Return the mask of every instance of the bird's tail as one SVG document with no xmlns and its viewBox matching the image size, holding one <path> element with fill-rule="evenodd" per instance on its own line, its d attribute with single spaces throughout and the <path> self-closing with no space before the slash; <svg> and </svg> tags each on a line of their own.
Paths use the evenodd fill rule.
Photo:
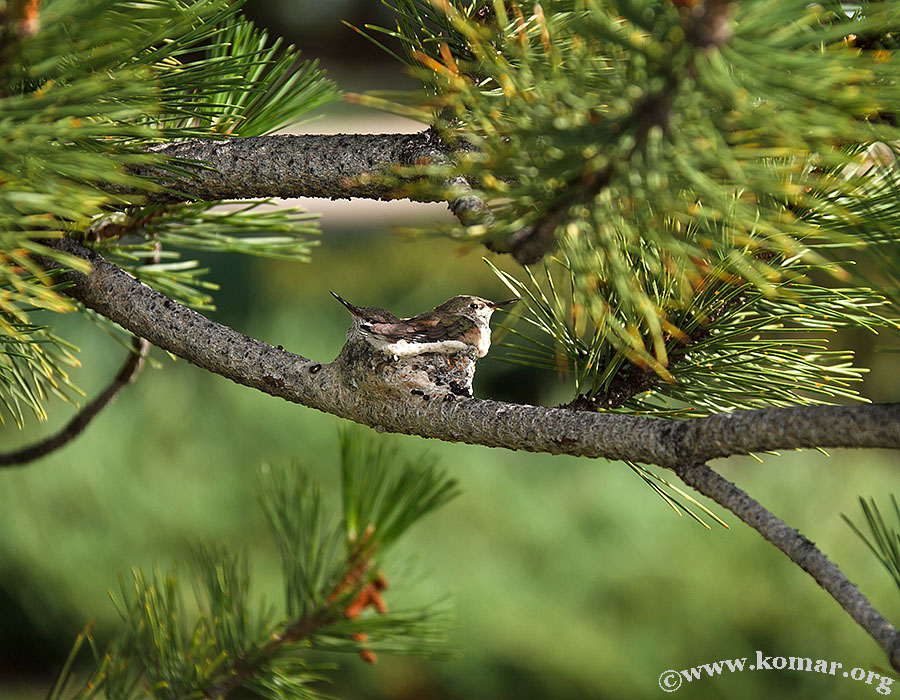
<svg viewBox="0 0 900 700">
<path fill-rule="evenodd" d="M 331 291 L 332 296 L 345 306 L 349 310 L 352 315 L 356 316 L 360 316 L 362 312 L 361 308 L 350 303 L 341 297 L 337 294 L 335 292 Z"/>
</svg>

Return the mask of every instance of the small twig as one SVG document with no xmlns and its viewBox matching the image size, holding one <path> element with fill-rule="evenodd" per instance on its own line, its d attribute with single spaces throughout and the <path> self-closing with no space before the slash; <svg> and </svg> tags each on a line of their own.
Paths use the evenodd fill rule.
<svg viewBox="0 0 900 700">
<path fill-rule="evenodd" d="M 85 406 L 57 433 L 24 448 L 6 453 L 0 453 L 0 467 L 6 467 L 23 465 L 41 458 L 63 447 L 80 435 L 95 417 L 113 400 L 120 390 L 133 381 L 141 370 L 150 346 L 149 342 L 141 338 L 135 337 L 132 343 L 132 349 L 116 376 L 104 390 Z"/>
<path fill-rule="evenodd" d="M 900 671 L 900 632 L 875 609 L 870 602 L 833 562 L 807 538 L 778 518 L 746 493 L 703 463 L 673 469 L 685 483 L 732 512 L 790 558 L 796 564 L 805 571 L 840 604 L 843 608 L 883 649 L 894 669 Z"/>
</svg>

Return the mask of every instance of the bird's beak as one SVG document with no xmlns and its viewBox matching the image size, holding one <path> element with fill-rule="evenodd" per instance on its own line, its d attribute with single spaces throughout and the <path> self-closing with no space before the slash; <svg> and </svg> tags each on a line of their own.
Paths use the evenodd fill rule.
<svg viewBox="0 0 900 700">
<path fill-rule="evenodd" d="M 520 297 L 498 302 L 493 302 L 488 305 L 493 309 L 515 303 L 520 301 Z"/>
<path fill-rule="evenodd" d="M 360 308 L 350 303 L 331 290 L 331 295 L 341 303 L 349 310 L 351 314 L 355 316 L 359 316 L 361 312 Z"/>
</svg>

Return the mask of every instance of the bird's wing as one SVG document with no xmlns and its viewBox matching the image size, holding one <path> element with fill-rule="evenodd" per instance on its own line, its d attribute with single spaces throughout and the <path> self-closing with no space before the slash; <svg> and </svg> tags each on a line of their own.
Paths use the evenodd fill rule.
<svg viewBox="0 0 900 700">
<path fill-rule="evenodd" d="M 409 342 L 435 342 L 460 339 L 477 326 L 475 321 L 462 315 L 442 317 L 417 317 L 394 323 L 375 323 L 362 325 L 366 330 L 389 341 L 405 340 Z"/>
</svg>

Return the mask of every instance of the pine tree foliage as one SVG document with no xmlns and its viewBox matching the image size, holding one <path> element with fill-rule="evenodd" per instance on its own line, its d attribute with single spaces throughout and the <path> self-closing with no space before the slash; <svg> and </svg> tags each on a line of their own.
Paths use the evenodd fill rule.
<svg viewBox="0 0 900 700">
<path fill-rule="evenodd" d="M 900 175 L 896 166 L 896 144 L 884 144 L 878 143 L 865 149 L 866 164 L 859 170 L 859 176 L 865 187 L 865 197 L 836 196 L 837 203 L 850 214 L 845 222 L 830 222 L 840 230 L 844 230 L 851 241 L 851 245 L 836 243 L 829 246 L 843 254 L 852 254 L 861 264 L 865 274 L 856 277 L 872 280 L 891 301 L 892 314 L 896 316 L 900 307 L 900 247 L 897 243 L 897 231 L 900 224 L 900 204 L 896 195 L 900 190 Z M 817 224 L 824 215 L 811 211 L 804 214 L 808 220 Z"/>
<path fill-rule="evenodd" d="M 385 0 L 398 16 L 395 28 L 367 30 L 421 79 L 424 90 L 395 109 L 429 122 L 456 154 L 456 159 L 399 172 L 412 195 L 477 198 L 487 205 L 481 220 L 464 220 L 446 232 L 542 266 L 495 272 L 522 299 L 524 325 L 506 359 L 570 374 L 577 395 L 568 407 L 683 418 L 730 410 L 859 399 L 853 387 L 863 374 L 849 353 L 830 350 L 827 336 L 842 327 L 897 332 L 900 302 L 897 43 L 900 9 L 893 3 L 790 0 L 521 0 Z M 84 271 L 84 265 L 42 245 L 41 238 L 65 235 L 90 241 L 105 257 L 172 298 L 197 308 L 211 308 L 213 287 L 196 261 L 181 259 L 182 250 L 230 252 L 307 261 L 317 228 L 304 213 L 238 203 L 153 204 L 133 191 L 160 188 L 129 173 L 130 165 L 153 163 L 179 173 L 187 163 L 162 161 L 145 147 L 162 141 L 268 134 L 338 96 L 316 66 L 239 16 L 239 4 L 222 0 L 0 0 L 0 417 L 22 425 L 28 412 L 42 419 L 46 397 L 76 398 L 67 368 L 77 365 L 74 348 L 41 322 L 48 313 L 74 310 L 35 255 Z M 426 456 L 395 469 L 398 454 L 348 433 L 342 436 L 342 513 L 333 516 L 322 490 L 299 469 L 264 469 L 260 499 L 281 557 L 284 579 L 283 605 L 268 606 L 256 594 L 246 556 L 216 545 L 198 545 L 183 573 L 135 570 L 116 597 L 125 630 L 101 653 L 88 630 L 79 638 L 48 698 L 216 698 L 238 690 L 263 698 L 315 698 L 326 673 L 308 661 L 308 649 L 350 652 L 372 662 L 377 652 L 433 653 L 444 629 L 440 605 L 388 611 L 384 602 L 394 545 L 414 523 L 455 496 L 456 488 Z M 682 490 L 639 464 L 629 465 L 667 504 L 701 522 L 720 519 Z M 898 577 L 897 537 L 873 504 L 862 502 L 871 537 L 864 540 L 894 577 Z M 88 646 L 96 664 L 86 682 L 75 683 L 76 658 Z"/>
<path fill-rule="evenodd" d="M 281 553 L 285 585 L 284 605 L 273 606 L 253 588 L 246 554 L 235 554 L 222 545 L 198 544 L 187 568 L 191 585 L 184 587 L 181 572 L 133 570 L 130 582 L 122 577 L 116 602 L 125 628 L 102 654 L 93 645 L 89 630 L 79 638 L 47 700 L 102 698 L 107 700 L 217 698 L 242 689 L 257 697 L 278 700 L 320 698 L 317 684 L 328 679 L 324 669 L 308 661 L 308 649 L 356 653 L 372 663 L 377 652 L 438 654 L 446 629 L 445 610 L 440 604 L 388 612 L 384 598 L 388 575 L 396 573 L 396 559 L 385 554 L 413 524 L 457 495 L 456 487 L 427 455 L 404 462 L 396 452 L 354 430 L 340 435 L 343 517 L 335 518 L 328 512 L 322 490 L 300 467 L 263 469 L 259 499 Z M 76 683 L 75 660 L 85 642 L 90 642 L 96 666 L 86 681 Z"/>
<path fill-rule="evenodd" d="M 75 400 L 80 393 L 72 384 L 69 377 L 69 368 L 78 367 L 79 363 L 74 353 L 76 349 L 45 327 L 9 320 L 9 333 L 0 333 L 0 405 L 6 412 L 0 411 L 0 424 L 5 424 L 7 415 L 21 428 L 29 411 L 40 420 L 46 418 L 44 403 L 47 397 L 52 395 L 65 400 Z"/>
<path fill-rule="evenodd" d="M 39 3 L 0 3 L 0 178 L 0 380 L 0 410 L 21 425 L 26 410 L 42 419 L 44 400 L 49 393 L 73 399 L 77 394 L 64 367 L 73 364 L 72 349 L 36 320 L 38 311 L 71 311 L 75 307 L 54 288 L 52 278 L 31 259 L 37 254 L 57 259 L 61 265 L 86 271 L 84 265 L 39 244 L 42 238 L 64 235 L 95 241 L 98 249 L 136 276 L 175 299 L 198 308 L 211 308 L 210 288 L 197 262 L 179 259 L 182 250 L 235 252 L 307 261 L 318 229 L 311 217 L 297 210 L 274 210 L 262 203 L 221 208 L 218 202 L 174 205 L 147 205 L 142 197 L 117 192 L 159 188 L 128 173 L 127 166 L 161 160 L 144 149 L 150 143 L 183 139 L 267 134 L 338 97 L 338 92 L 317 67 L 239 15 L 240 3 L 217 0 L 148 0 L 140 2 L 104 0 L 49 0 Z M 167 167 L 177 170 L 184 164 L 170 163 Z"/>
<path fill-rule="evenodd" d="M 661 382 L 652 370 L 631 365 L 627 349 L 616 349 L 605 341 L 605 334 L 572 300 L 577 291 L 571 267 L 566 260 L 549 260 L 538 275 L 526 269 L 528 283 L 522 283 L 510 274 L 494 268 L 514 293 L 522 296 L 526 310 L 522 317 L 538 334 L 509 329 L 523 341 L 511 347 L 505 360 L 572 373 L 579 404 L 630 412 L 677 417 L 706 415 L 730 409 L 826 403 L 836 399 L 860 399 L 853 386 L 867 370 L 853 365 L 851 352 L 828 350 L 828 336 L 840 328 L 866 328 L 874 333 L 895 325 L 879 311 L 885 311 L 889 300 L 867 288 L 834 288 L 809 283 L 805 278 L 817 267 L 795 259 L 774 263 L 784 281 L 777 286 L 779 294 L 771 297 L 741 278 L 728 279 L 720 269 L 710 272 L 709 283 L 699 287 L 690 304 L 675 312 L 665 337 L 670 364 L 669 381 Z M 660 304 L 669 301 L 661 295 Z"/>
<path fill-rule="evenodd" d="M 698 523 L 707 529 L 712 529 L 705 518 L 710 519 L 726 529 L 730 529 L 728 525 L 712 511 L 688 493 L 651 469 L 644 466 L 630 461 L 625 461 L 629 468 L 679 516 L 685 513 Z"/>
<path fill-rule="evenodd" d="M 883 566 L 900 590 L 900 507 L 895 496 L 891 493 L 891 507 L 890 511 L 896 524 L 890 524 L 878 507 L 874 497 L 868 500 L 860 497 L 860 503 L 868 532 L 868 535 L 847 516 L 842 513 L 842 518 L 863 541 L 875 557 Z"/>
<path fill-rule="evenodd" d="M 396 28 L 369 30 L 399 42 L 399 56 L 422 81 L 427 99 L 419 109 L 458 151 L 456 162 L 407 172 L 430 175 L 429 184 L 465 180 L 490 209 L 483 221 L 452 226 L 448 233 L 505 251 L 525 241 L 554 256 L 542 271 L 496 272 L 525 301 L 525 323 L 534 330 L 509 358 L 529 364 L 573 372 L 581 408 L 613 408 L 671 416 L 852 398 L 862 370 L 853 366 L 849 354 L 829 351 L 824 333 L 846 326 L 896 330 L 898 314 L 897 171 L 894 144 L 900 142 L 895 116 L 900 108 L 894 45 L 900 14 L 895 4 L 752 0 L 740 3 L 651 1 L 469 2 L 398 0 Z M 877 276 L 867 283 L 854 273 L 854 257 L 876 260 Z"/>
</svg>

